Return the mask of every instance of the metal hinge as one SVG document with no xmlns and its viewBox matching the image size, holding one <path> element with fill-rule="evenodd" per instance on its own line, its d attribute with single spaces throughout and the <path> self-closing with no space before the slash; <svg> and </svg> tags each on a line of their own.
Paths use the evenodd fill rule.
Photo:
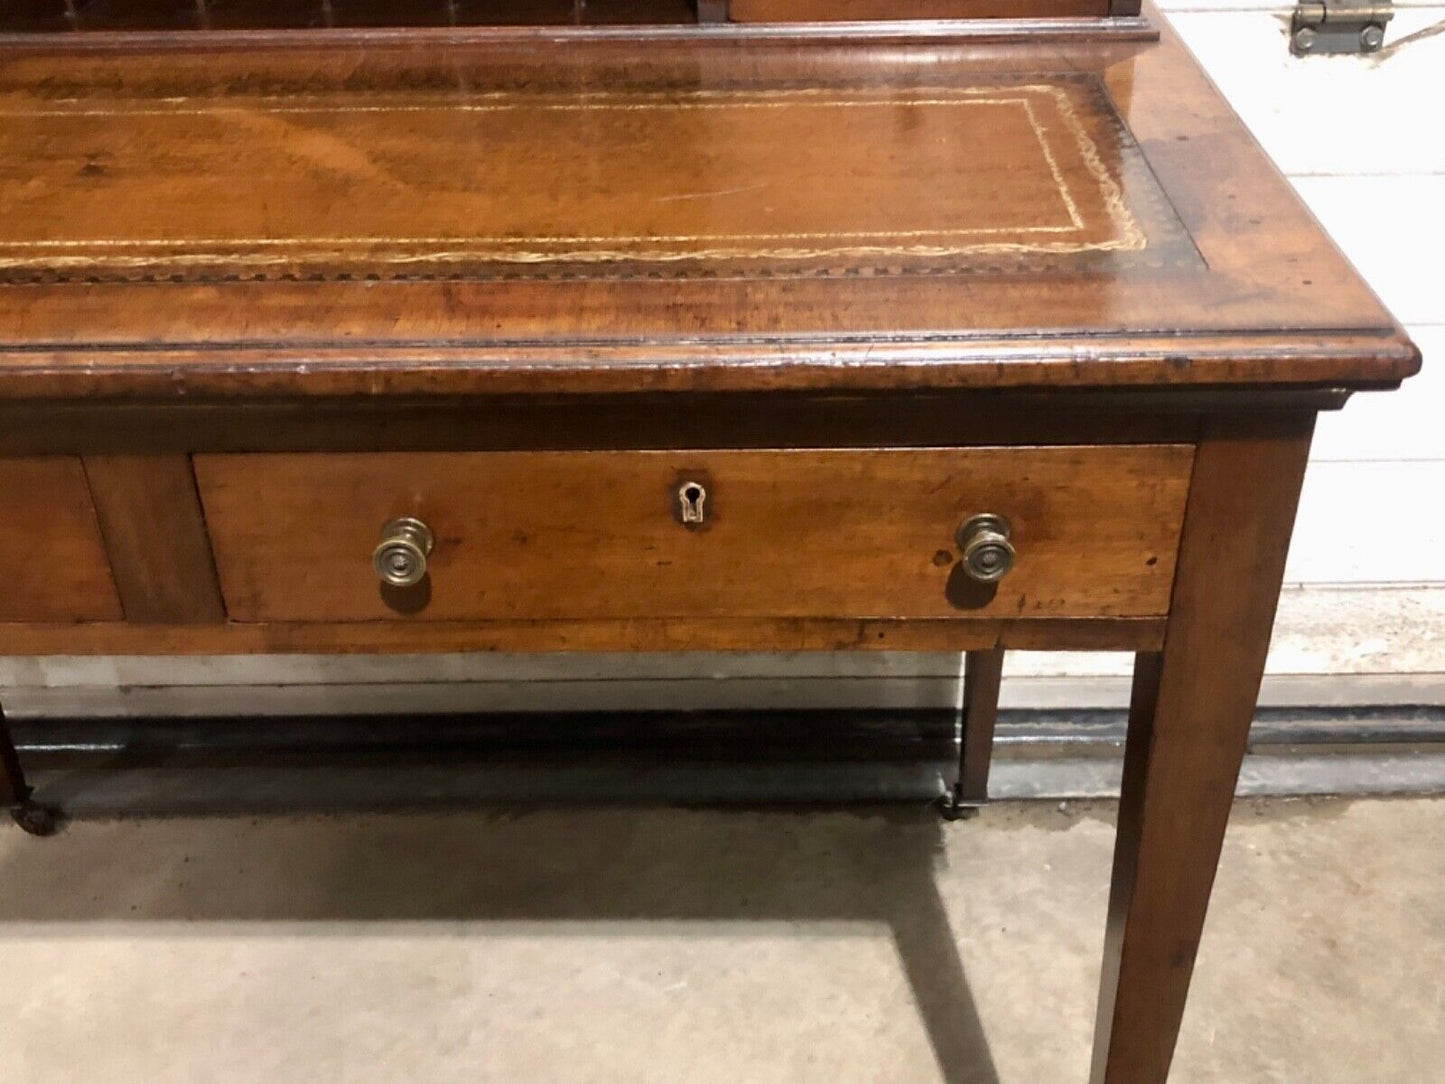
<svg viewBox="0 0 1445 1084">
<path fill-rule="evenodd" d="M 1394 16 L 1391 0 L 1299 0 L 1293 14 L 1291 25 L 1291 52 L 1297 56 L 1324 54 L 1353 54 L 1378 52 L 1384 44 L 1386 25 Z"/>
</svg>

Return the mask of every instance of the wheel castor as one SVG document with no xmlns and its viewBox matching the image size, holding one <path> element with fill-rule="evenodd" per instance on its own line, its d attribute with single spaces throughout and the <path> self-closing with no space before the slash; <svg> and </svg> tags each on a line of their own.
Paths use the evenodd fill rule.
<svg viewBox="0 0 1445 1084">
<path fill-rule="evenodd" d="M 52 836 L 61 826 L 61 816 L 58 810 L 31 801 L 27 801 L 11 809 L 12 819 L 25 832 L 38 837 Z"/>
<path fill-rule="evenodd" d="M 972 819 L 977 816 L 980 811 L 980 804 L 962 801 L 955 793 L 949 792 L 940 797 L 938 804 L 940 815 L 949 822 Z"/>
</svg>

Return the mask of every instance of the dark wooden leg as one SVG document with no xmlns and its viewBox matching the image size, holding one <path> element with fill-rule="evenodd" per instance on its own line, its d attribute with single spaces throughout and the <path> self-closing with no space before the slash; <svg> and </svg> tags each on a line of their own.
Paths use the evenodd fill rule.
<svg viewBox="0 0 1445 1084">
<path fill-rule="evenodd" d="M 1140 656 L 1136 662 L 1091 1079 L 1096 1084 L 1159 1084 L 1167 1078 L 1262 674 L 1314 418 L 1261 416 L 1211 423 L 1199 446 L 1179 557 L 1173 600 L 1162 654 Z"/>
<path fill-rule="evenodd" d="M 0 708 L 0 805 L 13 808 L 17 807 L 29 797 L 29 789 L 25 782 L 23 770 L 20 764 L 10 732 L 10 728 L 4 717 L 3 708 Z"/>
<path fill-rule="evenodd" d="M 986 803 L 1004 655 L 1003 649 L 967 652 L 965 660 L 962 733 L 960 751 L 959 778 L 949 802 L 945 802 L 945 815 L 952 819 L 966 816 Z"/>
<path fill-rule="evenodd" d="M 34 802 L 15 748 L 9 726 L 0 708 L 0 804 L 9 808 L 16 823 L 32 835 L 51 835 L 59 825 L 57 812 Z"/>
</svg>

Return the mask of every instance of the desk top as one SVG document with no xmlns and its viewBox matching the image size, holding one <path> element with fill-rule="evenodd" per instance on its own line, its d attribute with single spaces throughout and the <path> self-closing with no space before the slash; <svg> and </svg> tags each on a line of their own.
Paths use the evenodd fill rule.
<svg viewBox="0 0 1445 1084">
<path fill-rule="evenodd" d="M 332 46 L 189 44 L 156 49 L 10 46 L 0 60 L 0 397 L 207 394 L 489 393 L 1162 385 L 1390 386 L 1417 368 L 1417 352 L 1327 239 L 1176 42 L 749 44 L 718 40 L 490 40 L 482 33 L 419 46 L 395 39 Z"/>
</svg>

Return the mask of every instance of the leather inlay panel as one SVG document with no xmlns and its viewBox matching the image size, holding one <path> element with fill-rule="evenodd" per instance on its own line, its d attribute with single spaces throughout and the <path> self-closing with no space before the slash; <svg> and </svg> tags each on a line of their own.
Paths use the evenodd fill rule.
<svg viewBox="0 0 1445 1084">
<path fill-rule="evenodd" d="M 225 93 L 111 97 L 94 89 L 59 100 L 0 98 L 0 155 L 28 161 L 25 172 L 0 176 L 0 272 L 12 279 L 153 278 L 204 281 L 240 278 L 633 277 L 667 274 L 858 274 L 1019 270 L 1149 254 L 1165 262 L 1198 258 L 1150 179 L 1139 177 L 1138 153 L 1094 80 L 1062 78 L 1014 85 L 896 87 L 744 87 L 728 90 L 614 88 L 583 92 L 514 88 L 451 93 L 340 89 L 306 94 Z M 672 178 L 665 191 L 638 181 L 650 175 Z M 256 199 L 258 180 L 275 197 Z"/>
</svg>

